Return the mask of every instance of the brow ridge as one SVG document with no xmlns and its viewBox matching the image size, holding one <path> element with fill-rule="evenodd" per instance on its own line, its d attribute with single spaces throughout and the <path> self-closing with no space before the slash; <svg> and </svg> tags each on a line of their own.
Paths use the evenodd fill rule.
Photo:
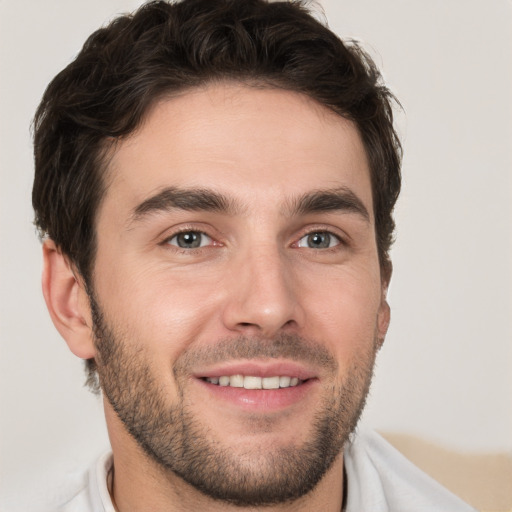
<svg viewBox="0 0 512 512">
<path fill-rule="evenodd" d="M 155 213 L 171 211 L 177 209 L 189 211 L 204 211 L 233 213 L 238 209 L 233 202 L 221 193 L 207 189 L 201 188 L 189 188 L 167 187 L 143 201 L 134 208 L 132 216 L 132 221 L 138 221 L 147 216 Z"/>
<path fill-rule="evenodd" d="M 235 215 L 243 209 L 232 199 L 217 191 L 204 188 L 189 188 L 167 187 L 144 200 L 133 209 L 131 222 L 139 221 L 148 216 L 157 213 L 175 210 L 217 212 Z M 346 187 L 339 187 L 332 189 L 322 189 L 311 191 L 289 201 L 285 207 L 286 215 L 297 216 L 313 213 L 330 212 L 347 212 L 357 214 L 369 223 L 370 217 L 368 210 L 356 194 Z"/>
<path fill-rule="evenodd" d="M 310 213 L 333 212 L 346 212 L 358 214 L 366 221 L 370 222 L 370 214 L 361 199 L 352 191 L 345 187 L 340 187 L 333 189 L 321 189 L 310 192 L 300 196 L 292 201 L 288 208 L 292 216 L 297 215 L 305 215 Z"/>
</svg>

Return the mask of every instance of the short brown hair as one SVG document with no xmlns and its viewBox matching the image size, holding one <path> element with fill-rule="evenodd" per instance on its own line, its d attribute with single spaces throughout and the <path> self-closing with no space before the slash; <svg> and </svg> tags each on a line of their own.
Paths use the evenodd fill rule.
<svg viewBox="0 0 512 512">
<path fill-rule="evenodd" d="M 391 268 L 389 253 L 395 227 L 392 212 L 400 190 L 401 145 L 393 126 L 393 96 L 384 85 L 373 61 L 356 42 L 344 42 L 309 13 L 302 1 L 269 2 L 262 0 L 185 0 L 178 2 L 155 1 L 145 4 L 133 14 L 120 17 L 91 35 L 74 61 L 54 78 L 45 92 L 34 119 L 35 177 L 32 196 L 36 224 L 42 234 L 50 237 L 78 269 L 86 284 L 90 287 L 96 247 L 95 216 L 106 189 L 104 174 L 106 166 L 105 157 L 111 144 L 135 130 L 152 104 L 161 97 L 214 81 L 227 80 L 259 84 L 303 93 L 355 123 L 361 135 L 370 165 L 378 253 L 384 280 L 389 279 Z"/>
</svg>

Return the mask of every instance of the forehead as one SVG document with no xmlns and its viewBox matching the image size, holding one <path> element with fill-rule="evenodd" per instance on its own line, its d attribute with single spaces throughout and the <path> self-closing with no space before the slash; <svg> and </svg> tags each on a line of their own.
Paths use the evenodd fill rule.
<svg viewBox="0 0 512 512">
<path fill-rule="evenodd" d="M 162 99 L 153 106 L 142 125 L 132 134 L 118 144 L 109 165 L 109 184 L 102 209 L 115 205 L 124 209 L 125 216 L 148 197 L 167 187 L 191 187 L 212 188 L 248 204 L 271 198 L 276 204 L 314 189 L 346 187 L 355 193 L 372 213 L 371 184 L 366 154 L 359 134 L 354 124 L 304 95 L 286 90 L 262 88 L 231 84 L 217 84 L 191 90 L 175 97 Z"/>
</svg>

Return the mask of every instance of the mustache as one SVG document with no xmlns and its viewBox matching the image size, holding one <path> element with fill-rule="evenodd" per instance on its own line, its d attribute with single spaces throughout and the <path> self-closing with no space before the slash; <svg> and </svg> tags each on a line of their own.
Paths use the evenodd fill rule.
<svg viewBox="0 0 512 512">
<path fill-rule="evenodd" d="M 189 374 L 194 367 L 201 366 L 207 366 L 232 360 L 257 359 L 275 359 L 284 358 L 298 362 L 303 362 L 321 368 L 330 372 L 335 372 L 338 368 L 338 364 L 335 358 L 325 347 L 316 341 L 292 334 L 283 334 L 271 338 L 266 338 L 250 336 L 242 336 L 221 340 L 213 344 L 199 347 L 192 347 L 184 351 L 182 355 L 178 358 L 174 366 L 174 372 L 176 376 Z"/>
</svg>

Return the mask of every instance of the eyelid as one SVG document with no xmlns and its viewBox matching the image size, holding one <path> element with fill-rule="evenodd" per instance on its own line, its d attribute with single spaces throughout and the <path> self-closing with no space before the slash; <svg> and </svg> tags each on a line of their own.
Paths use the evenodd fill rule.
<svg viewBox="0 0 512 512">
<path fill-rule="evenodd" d="M 327 231 L 317 231 L 313 231 L 308 233 L 302 236 L 296 243 L 297 247 L 302 248 L 308 248 L 318 250 L 333 249 L 333 248 L 343 244 L 342 240 L 338 236 L 331 232 Z M 315 234 L 328 235 L 330 239 L 328 247 L 310 247 L 307 245 L 307 241 L 305 241 L 304 245 L 301 244 L 302 240 L 306 239 L 310 236 Z M 336 242 L 332 245 L 331 245 L 333 241 Z"/>
<path fill-rule="evenodd" d="M 336 239 L 339 243 L 332 247 L 327 248 L 329 249 L 333 249 L 339 245 L 347 246 L 349 243 L 350 237 L 340 230 L 329 226 L 316 225 L 305 229 L 292 245 L 298 247 L 299 241 L 308 236 L 315 233 L 324 233 L 328 234 Z"/>
<path fill-rule="evenodd" d="M 209 239 L 209 243 L 201 246 L 195 249 L 200 249 L 211 246 L 220 246 L 224 245 L 223 243 L 218 241 L 216 236 L 210 235 L 210 230 L 203 227 L 190 225 L 185 225 L 166 230 L 166 231 L 161 237 L 160 246 L 171 245 L 179 249 L 185 249 L 169 242 L 182 233 L 192 232 L 201 234 Z M 291 245 L 293 247 L 299 247 L 298 244 L 303 238 L 315 233 L 325 233 L 336 239 L 338 243 L 336 245 L 323 249 L 333 249 L 340 245 L 349 245 L 350 237 L 344 233 L 340 233 L 340 229 L 333 228 L 332 226 L 322 226 L 316 225 L 304 229 L 300 235 Z M 187 251 L 192 251 L 195 248 L 188 248 Z"/>
<path fill-rule="evenodd" d="M 209 240 L 209 242 L 205 244 L 202 243 L 197 247 L 186 248 L 190 250 L 202 248 L 206 246 L 214 245 L 213 240 L 209 235 L 201 231 L 197 230 L 186 230 L 184 231 L 178 232 L 171 236 L 166 239 L 165 243 L 172 245 L 180 249 L 185 249 L 184 247 L 180 247 L 177 243 L 172 243 L 173 240 L 177 238 L 180 234 L 189 233 L 196 233 Z"/>
<path fill-rule="evenodd" d="M 194 233 L 198 233 L 208 238 L 210 241 L 208 244 L 195 248 L 196 250 L 205 248 L 210 246 L 217 245 L 222 245 L 222 243 L 218 242 L 216 237 L 214 235 L 210 234 L 210 230 L 203 227 L 190 225 L 184 225 L 172 228 L 167 230 L 160 235 L 160 241 L 158 244 L 162 246 L 171 245 L 179 250 L 183 250 L 184 248 L 180 247 L 176 244 L 171 244 L 170 241 L 181 234 L 193 232 Z M 184 249 L 188 251 L 194 250 L 192 249 Z"/>
</svg>

